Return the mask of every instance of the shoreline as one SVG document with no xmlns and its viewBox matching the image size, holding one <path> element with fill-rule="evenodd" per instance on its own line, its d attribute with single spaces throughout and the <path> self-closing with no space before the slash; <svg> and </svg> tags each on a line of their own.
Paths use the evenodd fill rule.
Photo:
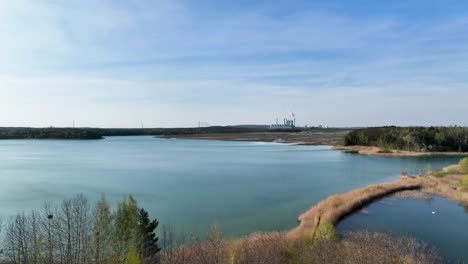
<svg viewBox="0 0 468 264">
<path fill-rule="evenodd" d="M 391 182 L 380 184 L 369 185 L 365 187 L 356 189 L 343 194 L 337 194 L 329 196 L 312 207 L 298 217 L 299 225 L 287 233 L 288 238 L 294 239 L 310 235 L 314 237 L 321 225 L 329 224 L 336 226 L 342 220 L 374 202 L 382 199 L 386 197 L 402 191 L 423 189 L 423 184 L 418 178 L 407 176 L 402 176 L 399 180 Z"/>
<path fill-rule="evenodd" d="M 253 132 L 231 133 L 208 133 L 184 135 L 159 135 L 155 138 L 168 139 L 179 139 L 202 140 L 222 141 L 245 142 L 255 142 L 278 143 L 297 145 L 326 146 L 333 146 L 339 144 L 342 140 L 350 131 L 344 130 L 342 131 L 318 131 L 296 132 Z"/>
<path fill-rule="evenodd" d="M 341 150 L 355 152 L 355 154 L 371 156 L 392 157 L 413 157 L 436 156 L 458 156 L 462 157 L 467 156 L 468 158 L 468 152 L 418 152 L 414 151 L 396 150 L 391 150 L 391 152 L 381 152 L 381 149 L 379 147 L 369 146 L 350 146 L 336 145 L 331 149 L 337 150 Z"/>
<path fill-rule="evenodd" d="M 402 175 L 399 180 L 380 184 L 369 185 L 365 187 L 359 188 L 343 194 L 338 194 L 329 196 L 313 206 L 298 217 L 299 225 L 286 233 L 289 239 L 296 239 L 302 237 L 311 236 L 313 239 L 321 225 L 333 225 L 334 228 L 339 222 L 369 205 L 384 198 L 406 191 L 412 191 L 417 190 L 421 191 L 423 195 L 430 195 L 442 197 L 447 199 L 464 205 L 468 205 L 468 191 L 464 191 L 459 185 L 464 173 L 452 173 L 461 165 L 452 165 L 441 170 L 447 174 L 442 177 L 436 177 L 434 172 L 424 176 L 410 176 Z"/>
</svg>

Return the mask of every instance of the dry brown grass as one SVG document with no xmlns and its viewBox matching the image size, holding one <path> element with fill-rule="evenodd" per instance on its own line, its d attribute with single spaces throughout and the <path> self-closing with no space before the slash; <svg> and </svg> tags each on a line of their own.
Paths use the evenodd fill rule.
<svg viewBox="0 0 468 264">
<path fill-rule="evenodd" d="M 398 263 L 404 264 L 431 263 L 441 263 L 441 259 L 436 250 L 419 241 L 409 237 L 399 237 L 387 234 L 360 231 L 345 234 L 343 240 L 318 239 L 313 241 L 305 239 L 288 239 L 285 233 L 256 234 L 243 239 L 234 241 L 216 240 L 215 245 L 206 246 L 204 242 L 199 242 L 192 246 L 178 249 L 174 255 L 178 258 L 167 258 L 166 253 L 162 255 L 161 264 L 320 264 L 324 263 L 331 264 L 338 264 L 345 263 L 349 264 Z"/>
<path fill-rule="evenodd" d="M 402 176 L 400 180 L 394 182 L 376 185 L 372 185 L 340 195 L 333 195 L 322 201 L 310 209 L 299 217 L 300 225 L 287 234 L 292 238 L 310 235 L 314 235 L 315 231 L 321 223 L 330 223 L 334 225 L 342 219 L 374 201 L 382 198 L 386 196 L 401 191 L 422 188 L 421 180 L 417 178 Z"/>
</svg>

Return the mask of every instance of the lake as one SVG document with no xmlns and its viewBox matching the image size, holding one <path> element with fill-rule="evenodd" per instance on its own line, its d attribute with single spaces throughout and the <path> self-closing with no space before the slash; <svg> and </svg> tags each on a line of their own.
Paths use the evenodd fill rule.
<svg viewBox="0 0 468 264">
<path fill-rule="evenodd" d="M 170 224 L 177 230 L 199 235 L 205 232 L 210 224 L 217 223 L 228 237 L 235 237 L 257 231 L 285 230 L 297 225 L 297 216 L 322 199 L 332 194 L 346 192 L 358 187 L 397 179 L 403 169 L 415 174 L 429 168 L 440 168 L 458 162 L 458 157 L 395 158 L 371 157 L 349 154 L 333 150 L 329 147 L 297 146 L 269 143 L 183 140 L 168 140 L 149 137 L 110 137 L 103 140 L 0 140 L 0 215 L 9 216 L 18 212 L 42 208 L 45 201 L 57 201 L 82 193 L 92 201 L 98 200 L 102 193 L 114 204 L 128 194 L 133 194 L 138 200 L 140 205 L 145 208 L 163 224 Z"/>
<path fill-rule="evenodd" d="M 366 208 L 367 214 L 358 213 L 346 219 L 339 224 L 337 229 L 340 234 L 347 231 L 367 229 L 371 231 L 384 232 L 391 232 L 396 234 L 409 235 L 439 248 L 441 254 L 448 263 L 459 263 L 456 261 L 468 261 L 468 228 L 466 228 L 468 221 L 468 207 L 464 207 L 446 199 L 438 197 L 433 197 L 430 199 L 411 199 L 387 198 L 379 202 L 373 204 Z"/>
</svg>

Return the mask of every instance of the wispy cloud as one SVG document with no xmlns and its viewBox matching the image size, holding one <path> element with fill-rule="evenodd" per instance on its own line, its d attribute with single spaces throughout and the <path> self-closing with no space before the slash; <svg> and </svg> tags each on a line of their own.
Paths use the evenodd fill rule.
<svg viewBox="0 0 468 264">
<path fill-rule="evenodd" d="M 295 109 L 303 124 L 355 125 L 400 124 L 468 124 L 461 116 L 468 108 L 463 99 L 468 98 L 468 16 L 441 11 L 427 19 L 404 17 L 397 12 L 373 13 L 365 16 L 357 14 L 348 7 L 338 8 L 339 2 L 303 7 L 300 2 L 288 4 L 288 9 L 274 4 L 236 7 L 231 6 L 208 12 L 182 1 L 142 1 L 91 1 L 15 0 L 0 3 L 0 86 L 0 111 L 9 114 L 0 116 L 0 125 L 67 125 L 71 117 L 82 120 L 85 126 L 136 126 L 141 122 L 164 126 L 193 126 L 200 119 L 216 124 L 243 123 L 267 123 L 283 112 Z M 443 106 L 442 100 L 451 102 L 449 106 Z"/>
</svg>

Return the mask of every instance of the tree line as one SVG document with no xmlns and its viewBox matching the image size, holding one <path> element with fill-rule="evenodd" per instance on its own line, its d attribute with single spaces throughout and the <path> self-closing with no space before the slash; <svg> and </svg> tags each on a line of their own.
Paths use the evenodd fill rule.
<svg viewBox="0 0 468 264">
<path fill-rule="evenodd" d="M 214 126 L 210 127 L 182 128 L 98 128 L 58 128 L 54 127 L 42 128 L 16 127 L 6 127 L 0 128 L 0 139 L 101 139 L 106 136 L 135 136 L 146 135 L 150 136 L 163 135 L 185 135 L 194 134 L 217 133 L 233 133 L 256 132 L 260 132 L 271 131 L 266 128 L 248 128 L 233 126 Z M 275 130 L 272 132 L 281 132 L 284 130 Z"/>
<path fill-rule="evenodd" d="M 468 128 L 455 126 L 449 127 L 400 127 L 393 126 L 389 127 L 375 127 L 355 130 L 349 133 L 345 138 L 345 145 L 377 146 L 384 150 L 400 150 L 417 151 L 464 152 L 468 151 Z"/>
<path fill-rule="evenodd" d="M 104 263 L 141 264 L 158 263 L 160 250 L 156 233 L 159 221 L 150 219 L 148 213 L 143 209 L 139 207 L 135 199 L 131 196 L 118 203 L 116 210 L 112 211 L 110 205 L 103 196 L 92 208 L 86 198 L 82 195 L 78 195 L 74 198 L 63 200 L 59 205 L 53 206 L 46 204 L 42 211 L 33 211 L 28 214 L 22 213 L 15 216 L 4 226 L 3 256 L 10 264 L 36 264 L 49 263 L 72 264 Z"/>
<path fill-rule="evenodd" d="M 215 133 L 237 133 L 260 132 L 275 132 L 279 133 L 290 132 L 312 131 L 329 132 L 339 131 L 348 129 L 330 128 L 307 128 L 285 129 L 269 129 L 268 126 L 212 126 L 208 127 L 176 128 L 76 128 L 66 127 L 62 128 L 54 127 L 41 128 L 19 127 L 0 127 L 0 139 L 101 139 L 107 136 L 147 136 L 168 135 L 170 136 Z"/>
</svg>

